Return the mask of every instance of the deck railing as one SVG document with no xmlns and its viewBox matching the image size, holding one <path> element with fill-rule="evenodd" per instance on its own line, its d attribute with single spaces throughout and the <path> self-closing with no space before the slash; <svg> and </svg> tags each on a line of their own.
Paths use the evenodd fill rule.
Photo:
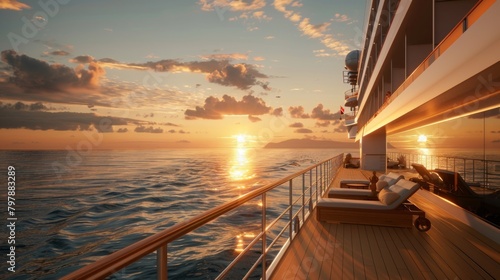
<svg viewBox="0 0 500 280">
<path fill-rule="evenodd" d="M 319 163 L 287 177 L 254 190 L 234 200 L 207 211 L 185 222 L 177 224 L 107 256 L 64 277 L 63 279 L 101 279 L 118 272 L 129 265 L 138 261 L 151 254 L 156 254 L 156 270 L 158 279 L 168 279 L 168 262 L 169 244 L 177 240 L 212 221 L 247 203 L 252 200 L 260 198 L 261 202 L 261 220 L 258 232 L 245 248 L 241 249 L 239 253 L 215 279 L 221 279 L 226 277 L 246 279 L 255 276 L 264 279 L 269 277 L 286 249 L 300 228 L 312 212 L 316 205 L 318 200 L 329 187 L 343 161 L 343 153 Z M 235 275 L 231 270 L 250 252 L 260 254 L 252 265 L 245 265 L 248 270 L 245 275 Z M 267 201 L 272 197 L 273 205 Z M 280 187 L 288 189 L 279 191 Z M 276 212 L 281 214 L 271 214 Z M 279 203 L 275 202 L 280 199 Z"/>
<path fill-rule="evenodd" d="M 480 183 L 481 187 L 495 189 L 500 189 L 500 160 L 471 159 L 473 158 L 452 157 L 420 154 L 394 152 L 390 152 L 386 154 L 390 159 L 395 160 L 400 156 L 404 156 L 406 161 L 405 166 L 410 167 L 412 163 L 418 163 L 423 165 L 428 169 L 443 169 L 460 173 L 463 178 L 468 182 Z"/>
</svg>

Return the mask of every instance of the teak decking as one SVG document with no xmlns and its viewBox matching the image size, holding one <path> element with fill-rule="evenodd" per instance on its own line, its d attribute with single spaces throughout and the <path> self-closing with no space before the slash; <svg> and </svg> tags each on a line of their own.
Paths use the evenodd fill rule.
<svg viewBox="0 0 500 280">
<path fill-rule="evenodd" d="M 403 228 L 349 224 L 322 223 L 316 220 L 316 213 L 312 214 L 301 229 L 272 275 L 270 279 L 500 279 L 500 245 L 450 216 L 419 196 L 418 192 L 409 200 L 426 212 L 426 216 L 433 224 L 428 232 L 420 232 L 415 228 Z M 339 180 L 347 178 L 362 179 L 369 175 L 366 171 L 341 169 L 332 186 L 338 186 Z"/>
</svg>

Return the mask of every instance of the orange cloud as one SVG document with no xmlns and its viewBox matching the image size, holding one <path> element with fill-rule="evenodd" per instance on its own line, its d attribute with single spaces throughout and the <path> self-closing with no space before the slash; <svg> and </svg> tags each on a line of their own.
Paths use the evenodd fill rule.
<svg viewBox="0 0 500 280">
<path fill-rule="evenodd" d="M 302 7 L 302 3 L 291 0 L 275 0 L 274 5 L 275 9 L 283 13 L 285 17 L 294 23 L 298 23 L 297 27 L 302 34 L 314 39 L 319 39 L 324 45 L 338 54 L 344 56 L 349 52 L 350 47 L 341 41 L 334 38 L 332 34 L 327 34 L 328 26 L 332 23 L 327 22 L 314 25 L 310 23 L 310 19 L 306 17 L 302 17 L 298 12 L 288 9 L 288 6 L 295 7 Z M 345 15 L 335 14 L 335 21 L 344 22 L 349 18 Z M 328 55 L 320 55 L 324 57 Z"/>
<path fill-rule="evenodd" d="M 67 87 L 94 87 L 98 86 L 100 77 L 104 75 L 105 71 L 95 62 L 90 62 L 87 70 L 81 65 L 75 70 L 64 65 L 58 64 L 48 64 L 47 62 L 30 57 L 26 55 L 19 54 L 13 50 L 1 51 L 1 60 L 12 67 L 14 76 L 9 80 L 21 88 L 28 88 L 36 90 L 48 90 L 61 89 Z M 94 58 L 87 56 L 77 58 L 86 61 L 92 61 Z"/>
<path fill-rule="evenodd" d="M 237 53 L 234 53 L 230 54 L 216 54 L 206 55 L 202 55 L 201 58 L 209 60 L 215 59 L 216 60 L 248 60 L 248 56 L 247 54 Z"/>
<path fill-rule="evenodd" d="M 202 10 L 207 11 L 211 11 L 215 9 L 228 9 L 232 11 L 246 11 L 262 9 L 266 6 L 266 0 L 250 0 L 244 1 L 222 0 L 200 0 L 198 4 L 202 5 Z"/>
<path fill-rule="evenodd" d="M 0 0 L 0 9 L 6 9 L 11 10 L 20 11 L 24 9 L 28 9 L 32 8 L 28 5 L 20 2 L 16 0 Z"/>
<path fill-rule="evenodd" d="M 243 96 L 241 101 L 238 101 L 233 97 L 225 95 L 221 99 L 211 96 L 206 99 L 203 107 L 198 106 L 194 109 L 187 109 L 185 112 L 185 119 L 191 120 L 200 118 L 203 119 L 223 119 L 223 115 L 249 115 L 249 119 L 252 121 L 258 121 L 254 115 L 259 115 L 268 114 L 273 108 L 266 106 L 265 102 L 263 99 L 248 95 Z"/>
<path fill-rule="evenodd" d="M 310 118 L 310 116 L 308 114 L 304 113 L 304 108 L 301 106 L 293 107 L 292 105 L 288 110 L 291 115 L 291 117 L 296 118 Z"/>
</svg>

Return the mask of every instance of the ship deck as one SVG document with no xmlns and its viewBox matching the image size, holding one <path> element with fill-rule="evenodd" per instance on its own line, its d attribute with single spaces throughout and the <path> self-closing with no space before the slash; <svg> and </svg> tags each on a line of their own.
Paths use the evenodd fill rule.
<svg viewBox="0 0 500 280">
<path fill-rule="evenodd" d="M 500 245 L 469 226 L 457 220 L 446 212 L 442 211 L 420 195 L 419 191 L 411 197 L 410 201 L 426 212 L 426 217 L 431 221 L 432 227 L 428 232 L 420 232 L 415 228 L 402 228 L 348 224 L 338 224 L 318 222 L 315 213 L 306 221 L 273 273 L 270 279 L 500 279 Z M 366 171 L 342 168 L 330 187 L 338 187 L 340 179 L 367 179 L 370 173 Z"/>
</svg>

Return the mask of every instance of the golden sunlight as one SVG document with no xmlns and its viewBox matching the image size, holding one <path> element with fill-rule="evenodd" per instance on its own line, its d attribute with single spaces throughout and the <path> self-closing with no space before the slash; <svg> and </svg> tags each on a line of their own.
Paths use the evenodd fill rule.
<svg viewBox="0 0 500 280">
<path fill-rule="evenodd" d="M 418 140 L 416 140 L 420 143 L 426 143 L 427 141 L 427 136 L 422 134 L 418 136 Z"/>
<path fill-rule="evenodd" d="M 256 143 L 256 138 L 255 136 L 243 133 L 242 133 L 231 136 L 236 142 L 236 147 L 240 148 L 245 147 L 253 147 Z"/>
<path fill-rule="evenodd" d="M 241 253 L 250 242 L 254 239 L 256 235 L 255 234 L 250 232 L 250 233 L 245 232 L 236 236 L 237 243 L 236 245 L 235 252 L 240 253 Z M 245 242 L 246 244 L 246 246 L 245 247 Z"/>
<path fill-rule="evenodd" d="M 232 136 L 236 139 L 237 145 L 239 147 L 244 146 L 248 141 L 248 136 L 245 134 L 240 134 Z"/>
<path fill-rule="evenodd" d="M 234 158 L 230 162 L 229 174 L 232 181 L 242 181 L 250 179 L 256 176 L 252 172 L 250 161 L 248 155 L 247 156 L 248 148 L 239 147 L 235 149 Z"/>
</svg>

